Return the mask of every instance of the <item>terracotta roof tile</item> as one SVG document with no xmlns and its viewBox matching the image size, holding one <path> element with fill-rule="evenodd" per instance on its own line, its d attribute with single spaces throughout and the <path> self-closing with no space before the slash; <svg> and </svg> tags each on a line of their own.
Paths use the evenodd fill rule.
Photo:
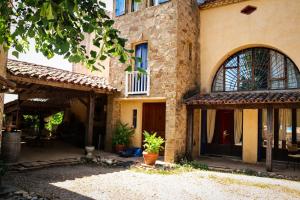
<svg viewBox="0 0 300 200">
<path fill-rule="evenodd" d="M 234 92 L 222 93 L 200 94 L 196 95 L 186 100 L 185 103 L 188 105 L 233 105 L 252 104 L 256 104 L 287 103 L 300 103 L 300 90 L 293 91 L 281 91 L 259 92 Z"/>
<path fill-rule="evenodd" d="M 29 78 L 34 78 L 42 80 L 57 82 L 62 83 L 69 83 L 69 84 L 85 86 L 89 87 L 92 89 L 102 89 L 110 91 L 110 92 L 117 91 L 117 89 L 113 87 L 108 84 L 106 79 L 102 77 L 95 76 L 91 76 L 83 74 L 68 71 L 40 65 L 19 61 L 9 59 L 7 65 L 7 71 L 10 75 L 15 76 Z"/>
</svg>

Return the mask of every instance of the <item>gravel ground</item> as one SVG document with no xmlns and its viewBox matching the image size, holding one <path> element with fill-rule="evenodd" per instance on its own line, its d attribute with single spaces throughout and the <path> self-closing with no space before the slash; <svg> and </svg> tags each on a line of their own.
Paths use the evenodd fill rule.
<svg viewBox="0 0 300 200">
<path fill-rule="evenodd" d="M 75 166 L 58 167 L 19 173 L 9 173 L 4 178 L 4 184 L 9 184 L 30 192 L 34 192 L 50 199 L 70 199 L 74 200 L 95 199 L 129 199 L 133 200 L 148 199 L 163 199 L 177 200 L 189 199 L 187 200 L 200 199 L 214 200 L 219 199 L 279 199 L 281 200 L 286 199 L 290 200 L 295 199 L 300 199 L 300 183 L 291 181 L 231 174 L 215 172 L 199 171 L 170 175 L 147 174 L 121 168 L 106 168 L 94 165 L 79 165 Z"/>
</svg>

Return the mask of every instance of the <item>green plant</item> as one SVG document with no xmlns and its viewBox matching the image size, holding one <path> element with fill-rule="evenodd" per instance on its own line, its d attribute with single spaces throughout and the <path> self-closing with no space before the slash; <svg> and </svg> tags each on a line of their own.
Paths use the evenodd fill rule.
<svg viewBox="0 0 300 200">
<path fill-rule="evenodd" d="M 47 122 L 45 126 L 48 131 L 52 132 L 55 128 L 56 127 L 62 123 L 63 122 L 64 112 L 58 112 L 58 113 L 51 115 L 48 122 Z"/>
<path fill-rule="evenodd" d="M 123 145 L 128 146 L 130 144 L 130 140 L 134 133 L 134 129 L 129 127 L 128 124 L 126 124 L 119 122 L 117 125 L 116 130 L 115 128 L 115 133 L 113 137 L 113 145 Z"/>
<path fill-rule="evenodd" d="M 108 57 L 116 57 L 120 62 L 125 64 L 131 69 L 132 50 L 125 48 L 126 39 L 120 37 L 120 32 L 114 28 L 114 21 L 107 14 L 105 10 L 105 4 L 100 0 L 54 0 L 2 0 L 0 4 L 0 45 L 6 52 L 12 47 L 12 55 L 18 57 L 20 53 L 26 53 L 29 49 L 31 40 L 35 41 L 35 50 L 41 53 L 48 58 L 52 58 L 55 54 L 60 55 L 72 63 L 80 63 L 92 70 L 100 69 L 104 66 L 100 63 Z M 93 36 L 91 43 L 95 48 L 89 48 L 82 42 L 86 39 L 89 39 L 90 34 Z"/>
<path fill-rule="evenodd" d="M 143 145 L 145 149 L 145 152 L 150 153 L 155 153 L 155 154 L 159 153 L 159 151 L 164 149 L 163 144 L 165 142 L 164 139 L 159 136 L 156 136 L 157 133 L 153 133 L 151 134 L 146 131 L 143 132 L 145 133 L 143 133 L 145 137 L 144 142 L 145 144 Z"/>
</svg>

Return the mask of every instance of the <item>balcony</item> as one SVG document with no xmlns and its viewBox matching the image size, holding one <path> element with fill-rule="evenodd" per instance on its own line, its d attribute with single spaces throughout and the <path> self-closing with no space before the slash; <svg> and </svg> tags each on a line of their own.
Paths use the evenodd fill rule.
<svg viewBox="0 0 300 200">
<path fill-rule="evenodd" d="M 126 98 L 128 95 L 145 95 L 149 96 L 150 94 L 150 74 L 148 70 L 146 74 L 142 74 L 136 71 L 132 71 L 134 72 L 126 72 L 125 79 L 125 94 Z"/>
</svg>

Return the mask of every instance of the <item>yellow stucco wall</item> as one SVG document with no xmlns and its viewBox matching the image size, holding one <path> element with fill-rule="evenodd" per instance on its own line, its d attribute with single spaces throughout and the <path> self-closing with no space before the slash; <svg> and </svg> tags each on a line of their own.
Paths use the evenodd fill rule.
<svg viewBox="0 0 300 200">
<path fill-rule="evenodd" d="M 85 105 L 77 99 L 72 99 L 70 103 L 70 110 L 76 117 L 76 118 L 80 120 L 80 122 L 85 123 L 87 122 L 87 110 Z"/>
<path fill-rule="evenodd" d="M 142 102 L 138 101 L 126 101 L 121 103 L 121 121 L 122 123 L 126 123 L 130 126 L 133 126 L 133 110 L 136 109 L 137 109 L 137 127 L 135 128 L 135 132 L 133 136 L 131 145 L 135 147 L 141 147 L 142 141 L 141 143 L 142 137 L 142 133 L 141 135 L 142 129 L 142 109 L 143 107 Z"/>
<path fill-rule="evenodd" d="M 120 101 L 120 108 L 121 110 L 120 115 L 120 119 L 122 123 L 126 123 L 130 126 L 134 125 L 133 124 L 133 110 L 137 108 L 137 126 L 135 129 L 135 133 L 133 136 L 131 146 L 136 147 L 141 147 L 142 145 L 142 119 L 143 107 L 143 103 L 158 102 L 165 102 L 165 98 L 148 98 L 150 99 L 144 98 L 146 99 L 119 99 Z"/>
<path fill-rule="evenodd" d="M 246 109 L 244 110 L 243 111 L 243 161 L 247 163 L 255 163 L 257 162 L 258 140 L 258 110 L 256 109 Z"/>
<path fill-rule="evenodd" d="M 221 64 L 232 54 L 247 47 L 260 46 L 270 47 L 278 50 L 290 57 L 299 68 L 300 66 L 300 58 L 299 54 L 300 46 L 300 28 L 299 24 L 300 20 L 300 0 L 252 0 L 226 6 L 203 10 L 200 10 L 200 55 L 201 65 L 200 69 L 201 79 L 201 92 L 210 92 L 211 87 L 214 75 Z M 250 15 L 241 14 L 240 11 L 247 5 L 257 6 L 257 10 Z"/>
</svg>

